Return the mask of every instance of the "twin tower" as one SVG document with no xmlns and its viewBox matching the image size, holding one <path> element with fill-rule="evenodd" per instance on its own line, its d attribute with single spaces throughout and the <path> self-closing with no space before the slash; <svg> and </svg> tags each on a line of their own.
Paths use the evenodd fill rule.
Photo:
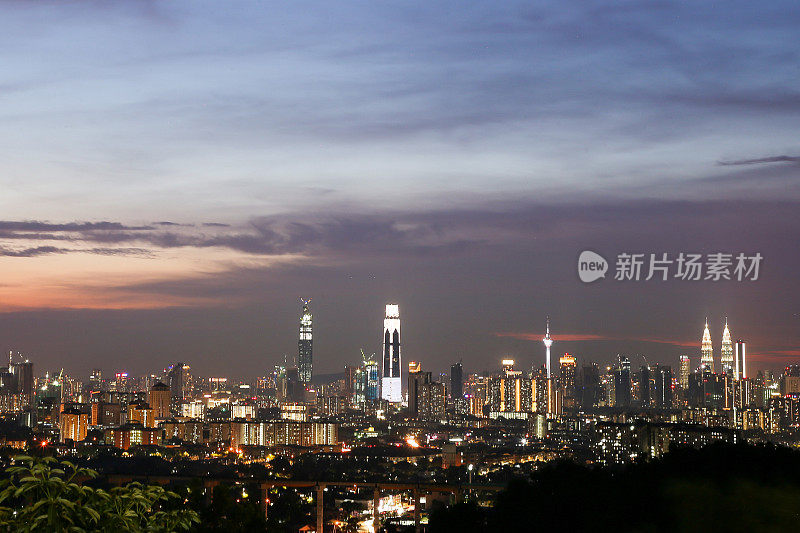
<svg viewBox="0 0 800 533">
<path fill-rule="evenodd" d="M 746 364 L 745 344 L 743 340 L 736 341 L 735 349 L 726 318 L 722 339 L 720 357 L 720 361 L 722 368 L 722 373 L 733 375 L 736 380 L 747 377 Z M 708 320 L 706 320 L 705 326 L 701 343 L 701 367 L 710 370 L 713 374 L 715 371 L 715 367 L 713 347 L 709 329 Z"/>
<path fill-rule="evenodd" d="M 381 398 L 391 402 L 400 403 L 402 399 L 401 352 L 399 306 L 395 304 L 386 304 L 383 332 L 383 351 L 381 373 Z M 313 359 L 312 350 L 312 316 L 309 310 L 310 300 L 302 300 L 303 305 L 299 331 L 298 354 L 299 379 L 304 383 L 311 384 Z"/>
</svg>

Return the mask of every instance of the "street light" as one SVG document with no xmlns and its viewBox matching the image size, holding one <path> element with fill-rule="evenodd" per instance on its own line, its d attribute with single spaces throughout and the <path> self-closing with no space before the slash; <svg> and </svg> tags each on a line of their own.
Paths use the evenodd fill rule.
<svg viewBox="0 0 800 533">
<path fill-rule="evenodd" d="M 469 483 L 472 484 L 472 478 L 474 467 L 473 463 L 468 465 Z"/>
</svg>

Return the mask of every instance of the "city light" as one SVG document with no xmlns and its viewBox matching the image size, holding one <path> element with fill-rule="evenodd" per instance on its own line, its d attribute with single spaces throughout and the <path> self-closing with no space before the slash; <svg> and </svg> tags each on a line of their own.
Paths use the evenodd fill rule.
<svg viewBox="0 0 800 533">
<path fill-rule="evenodd" d="M 800 532 L 800 144 L 800 13 L 797 2 L 378 2 L 342 3 L 174 2 L 0 2 L 0 147 L 0 368 L 0 531 L 93 531 L 492 532 Z"/>
<path fill-rule="evenodd" d="M 421 446 L 420 445 L 414 436 L 407 436 L 406 438 L 406 442 L 410 447 L 414 448 L 418 448 Z"/>
</svg>

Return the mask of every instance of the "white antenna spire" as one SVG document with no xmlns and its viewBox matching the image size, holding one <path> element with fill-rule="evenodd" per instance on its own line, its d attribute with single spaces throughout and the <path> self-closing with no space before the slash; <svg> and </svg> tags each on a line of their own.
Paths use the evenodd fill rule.
<svg viewBox="0 0 800 533">
<path fill-rule="evenodd" d="M 546 325 L 546 334 L 544 338 L 543 337 L 543 342 L 546 348 L 546 368 L 548 380 L 551 376 L 551 364 L 550 349 L 553 342 L 550 336 L 549 327 L 549 317 L 548 315 Z"/>
</svg>

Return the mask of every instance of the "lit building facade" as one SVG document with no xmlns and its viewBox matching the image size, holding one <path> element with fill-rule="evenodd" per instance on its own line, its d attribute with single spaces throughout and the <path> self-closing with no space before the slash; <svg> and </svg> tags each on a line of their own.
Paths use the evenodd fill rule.
<svg viewBox="0 0 800 533">
<path fill-rule="evenodd" d="M 400 335 L 400 327 L 399 306 L 395 304 L 386 304 L 383 332 L 383 346 L 381 390 L 381 398 L 390 402 L 397 403 L 402 402 L 401 346 Z"/>
<path fill-rule="evenodd" d="M 231 415 L 232 419 L 243 418 L 255 418 L 257 413 L 257 406 L 250 404 L 237 404 L 230 405 L 231 411 Z"/>
<path fill-rule="evenodd" d="M 356 406 L 363 406 L 366 401 L 378 400 L 380 397 L 380 385 L 381 381 L 379 368 L 374 352 L 371 356 L 367 356 L 363 350 L 361 350 L 361 365 L 352 372 L 352 403 Z"/>
<path fill-rule="evenodd" d="M 313 350 L 312 327 L 312 315 L 309 310 L 309 306 L 310 300 L 303 300 L 302 313 L 300 321 L 298 347 L 298 368 L 300 381 L 304 384 L 310 384 L 312 380 L 313 370 Z"/>
<path fill-rule="evenodd" d="M 83 441 L 86 437 L 88 428 L 89 418 L 89 414 L 76 409 L 66 409 L 60 415 L 60 422 L 61 442 L 68 440 L 75 442 Z"/>
<path fill-rule="evenodd" d="M 484 417 L 484 407 L 488 401 L 488 378 L 475 374 L 471 374 L 465 382 L 464 395 L 468 403 L 468 411 L 472 416 Z"/>
<path fill-rule="evenodd" d="M 187 402 L 183 402 L 181 406 L 181 416 L 192 419 L 198 419 L 202 420 L 204 417 L 206 405 L 202 400 L 194 400 Z M 155 419 L 160 419 L 157 415 Z"/>
<path fill-rule="evenodd" d="M 446 406 L 446 387 L 444 383 L 433 381 L 431 372 L 423 372 L 420 363 L 413 362 L 409 364 L 408 383 L 408 404 L 410 417 L 427 421 L 440 420 L 444 417 Z"/>
<path fill-rule="evenodd" d="M 284 419 L 298 421 L 306 421 L 308 418 L 308 405 L 301 403 L 285 403 L 280 406 L 281 414 L 281 418 Z"/>
<path fill-rule="evenodd" d="M 162 429 L 158 428 L 149 428 L 137 423 L 130 423 L 117 428 L 113 428 L 105 430 L 105 439 L 107 444 L 123 450 L 127 450 L 133 446 L 150 445 L 152 446 L 161 444 Z"/>
<path fill-rule="evenodd" d="M 153 409 L 146 403 L 142 402 L 136 402 L 128 405 L 128 422 L 137 422 L 148 428 L 155 427 L 155 421 Z"/>
<path fill-rule="evenodd" d="M 722 338 L 721 353 L 721 360 L 722 372 L 729 375 L 734 375 L 734 369 L 735 365 L 734 358 L 734 351 L 730 332 L 726 318 L 726 320 Z"/>
<path fill-rule="evenodd" d="M 438 421 L 444 418 L 446 406 L 446 387 L 444 383 L 431 381 L 431 382 L 421 384 L 417 392 L 417 419 L 425 421 Z"/>
<path fill-rule="evenodd" d="M 695 424 L 678 424 L 637 422 L 633 424 L 623 423 L 600 422 L 594 426 L 591 432 L 592 449 L 595 453 L 595 460 L 600 464 L 606 465 L 630 463 L 639 459 L 650 459 L 659 457 L 668 452 L 671 444 L 696 448 L 700 448 L 717 441 L 722 441 L 734 444 L 742 439 L 741 433 L 733 429 L 718 427 L 707 427 Z"/>
<path fill-rule="evenodd" d="M 688 355 L 680 355 L 680 365 L 679 384 L 681 389 L 685 391 L 689 389 L 689 376 L 691 372 L 691 364 L 690 359 Z"/>
<path fill-rule="evenodd" d="M 713 346 L 707 320 L 706 321 L 701 344 L 701 367 L 708 370 L 713 373 L 714 369 Z"/>
<path fill-rule="evenodd" d="M 305 446 L 335 445 L 338 441 L 338 424 L 326 422 L 277 421 L 273 422 L 247 421 L 238 420 L 231 422 L 230 427 L 231 446 L 237 449 L 244 445 L 261 446 L 290 445 Z"/>
<path fill-rule="evenodd" d="M 735 378 L 736 380 L 748 378 L 747 370 L 746 343 L 741 339 L 736 341 L 735 348 Z"/>
<path fill-rule="evenodd" d="M 408 404 L 409 416 L 413 418 L 417 418 L 417 402 L 419 395 L 419 389 L 422 384 L 432 382 L 431 373 L 422 371 L 421 363 L 413 361 L 409 362 L 408 375 L 408 386 L 407 390 L 408 398 Z"/>
<path fill-rule="evenodd" d="M 574 409 L 576 405 L 575 396 L 576 398 L 576 361 L 575 357 L 566 352 L 559 360 L 560 370 L 560 385 L 563 397 L 563 407 L 566 409 Z"/>
<path fill-rule="evenodd" d="M 122 406 L 118 403 L 108 403 L 101 401 L 91 403 L 91 425 L 96 426 L 119 426 L 122 422 L 121 418 L 122 412 Z"/>
<path fill-rule="evenodd" d="M 790 365 L 786 367 L 780 381 L 780 394 L 785 397 L 789 396 L 794 397 L 800 397 L 800 365 Z"/>
<path fill-rule="evenodd" d="M 14 376 L 16 384 L 16 392 L 19 396 L 19 403 L 21 407 L 27 407 L 31 405 L 34 386 L 33 369 L 33 363 L 26 360 L 23 362 L 9 364 L 9 371 Z"/>
<path fill-rule="evenodd" d="M 532 408 L 532 391 L 531 380 L 525 376 L 523 372 L 514 369 L 515 360 L 507 359 L 502 361 L 502 371 L 490 377 L 489 382 L 489 395 L 490 417 L 495 418 L 502 416 L 506 418 L 527 418 L 527 414 Z"/>
<path fill-rule="evenodd" d="M 148 403 L 153 410 L 153 414 L 156 419 L 164 419 L 170 417 L 170 400 L 171 398 L 169 386 L 161 382 L 157 382 L 152 386 L 148 392 Z"/>
<path fill-rule="evenodd" d="M 171 399 L 171 414 L 180 414 L 180 407 L 183 400 L 188 397 L 191 392 L 192 387 L 191 370 L 189 365 L 179 362 L 173 364 L 167 369 L 165 378 L 170 389 Z"/>
</svg>

